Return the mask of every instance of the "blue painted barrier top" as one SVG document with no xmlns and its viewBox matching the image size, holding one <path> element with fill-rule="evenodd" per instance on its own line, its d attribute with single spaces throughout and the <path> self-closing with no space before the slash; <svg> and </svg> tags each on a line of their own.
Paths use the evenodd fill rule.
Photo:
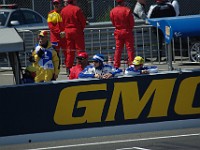
<svg viewBox="0 0 200 150">
<path fill-rule="evenodd" d="M 155 27 L 157 27 L 160 29 L 161 29 L 165 36 L 165 41 L 166 43 L 170 43 L 172 38 L 175 37 L 200 36 L 200 15 L 191 15 L 189 16 L 185 16 L 171 17 L 148 19 L 147 22 Z"/>
</svg>

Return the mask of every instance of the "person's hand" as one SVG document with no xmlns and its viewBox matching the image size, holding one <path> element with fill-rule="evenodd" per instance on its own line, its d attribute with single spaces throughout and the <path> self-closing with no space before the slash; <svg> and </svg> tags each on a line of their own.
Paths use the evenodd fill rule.
<svg viewBox="0 0 200 150">
<path fill-rule="evenodd" d="M 149 74 L 149 71 L 147 70 L 142 70 L 142 72 L 140 73 L 145 74 Z"/>
<path fill-rule="evenodd" d="M 89 25 L 89 21 L 86 21 L 86 25 Z"/>
<path fill-rule="evenodd" d="M 64 31 L 60 32 L 60 38 L 64 38 L 66 35 Z"/>
<path fill-rule="evenodd" d="M 53 73 L 53 77 L 52 80 L 56 80 L 58 77 L 58 75 L 54 74 Z"/>
<path fill-rule="evenodd" d="M 29 59 L 29 60 L 31 63 L 35 62 L 34 56 L 30 56 Z"/>
<path fill-rule="evenodd" d="M 110 73 L 106 73 L 108 74 L 103 75 L 103 79 L 108 79 L 112 77 L 112 74 Z"/>
<path fill-rule="evenodd" d="M 40 48 L 40 49 L 37 53 L 37 54 L 40 58 L 44 55 L 44 51 Z"/>
<path fill-rule="evenodd" d="M 95 74 L 94 77 L 100 79 L 102 79 L 102 76 L 99 74 Z"/>
</svg>

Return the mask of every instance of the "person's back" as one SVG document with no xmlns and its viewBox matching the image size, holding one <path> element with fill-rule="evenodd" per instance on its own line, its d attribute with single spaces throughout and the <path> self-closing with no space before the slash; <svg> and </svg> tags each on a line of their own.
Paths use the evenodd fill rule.
<svg viewBox="0 0 200 150">
<path fill-rule="evenodd" d="M 114 22 L 114 24 L 113 24 L 116 28 L 117 29 L 127 29 L 132 30 L 133 28 L 134 23 L 133 20 L 130 20 L 129 15 L 131 11 L 128 7 L 119 5 L 112 9 L 111 11 L 110 15 L 111 13 L 112 22 Z"/>
<path fill-rule="evenodd" d="M 156 4 L 155 5 L 151 5 L 147 16 L 149 18 L 158 18 L 167 17 L 171 17 L 176 16 L 176 13 L 174 7 L 169 3 L 164 0 L 156 0 Z"/>
<path fill-rule="evenodd" d="M 83 12 L 76 4 L 77 3 L 76 0 L 67 0 L 68 4 L 62 9 L 61 14 L 63 20 L 63 24 L 65 28 L 66 38 L 67 59 L 66 64 L 66 72 L 68 76 L 70 73 L 70 69 L 73 65 L 75 56 L 75 53 L 79 54 L 81 52 L 85 51 L 85 44 L 84 29 L 86 25 L 86 19 Z"/>
<path fill-rule="evenodd" d="M 86 25 L 86 20 L 81 9 L 77 6 L 73 4 L 69 4 L 63 8 L 61 12 L 62 18 L 63 16 L 63 22 L 66 30 L 66 28 L 73 28 L 79 30 L 84 30 L 84 29 Z"/>
<path fill-rule="evenodd" d="M 131 8 L 126 7 L 125 4 L 124 0 L 116 0 L 117 4 L 118 2 L 117 6 L 110 11 L 110 18 L 112 23 L 115 28 L 114 35 L 116 43 L 116 48 L 114 56 L 114 66 L 115 68 L 119 68 L 121 64 L 120 59 L 121 61 L 121 55 L 125 44 L 128 55 L 128 63 L 130 64 L 132 61 L 134 57 L 134 40 L 133 31 L 132 31 L 134 27 L 134 18 L 131 10 L 129 9 Z"/>
</svg>

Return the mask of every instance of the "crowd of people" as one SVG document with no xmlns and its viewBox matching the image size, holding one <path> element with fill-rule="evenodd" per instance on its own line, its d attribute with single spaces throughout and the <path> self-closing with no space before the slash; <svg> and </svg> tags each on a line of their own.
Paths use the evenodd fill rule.
<svg viewBox="0 0 200 150">
<path fill-rule="evenodd" d="M 133 31 L 136 18 L 145 20 L 149 18 L 171 17 L 180 15 L 179 6 L 177 0 L 172 1 L 166 0 L 155 0 L 155 4 L 151 5 L 148 12 L 146 10 L 146 0 L 138 0 L 133 11 L 125 5 L 125 0 L 114 0 L 118 3 L 110 12 L 110 19 L 114 28 L 115 26 L 114 34 L 116 45 L 114 56 L 114 65 L 109 65 L 104 63 L 104 56 L 101 54 L 95 54 L 92 58 L 92 64 L 88 60 L 89 58 L 85 48 L 84 30 L 86 26 L 87 21 L 82 10 L 77 4 L 76 0 L 52 0 L 53 7 L 54 9 L 48 13 L 47 21 L 50 32 L 43 30 L 38 34 L 38 43 L 29 59 L 33 65 L 27 67 L 23 75 L 23 83 L 29 83 L 48 82 L 57 79 L 60 71 L 60 60 L 59 53 L 61 49 L 64 56 L 64 63 L 66 67 L 66 72 L 69 79 L 88 78 L 107 79 L 119 76 L 126 75 L 146 74 L 159 72 L 157 66 L 144 66 L 144 59 L 139 56 L 134 57 L 134 36 Z M 121 56 L 125 44 L 128 56 L 128 66 L 124 72 L 120 69 L 121 61 Z M 159 50 L 158 59 L 162 58 L 163 33 L 159 30 Z M 74 60 L 76 57 L 76 63 L 74 66 Z"/>
</svg>

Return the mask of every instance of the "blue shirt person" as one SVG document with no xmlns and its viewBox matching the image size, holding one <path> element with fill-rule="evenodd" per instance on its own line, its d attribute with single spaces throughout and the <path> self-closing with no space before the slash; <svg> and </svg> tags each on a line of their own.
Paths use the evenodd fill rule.
<svg viewBox="0 0 200 150">
<path fill-rule="evenodd" d="M 101 54 L 97 54 L 93 56 L 92 61 L 93 59 L 93 63 L 92 65 L 88 65 L 79 75 L 79 78 L 92 78 L 103 79 L 107 79 L 118 76 L 123 75 L 123 73 L 121 69 L 116 69 L 114 68 L 110 65 L 105 64 L 103 63 L 104 61 L 104 56 Z"/>
<path fill-rule="evenodd" d="M 147 74 L 154 73 L 158 73 L 158 67 L 156 66 L 144 66 L 144 60 L 141 56 L 137 56 L 133 59 L 135 60 L 131 63 L 133 64 L 131 65 L 127 68 L 125 70 L 125 75 L 134 75 Z"/>
</svg>

